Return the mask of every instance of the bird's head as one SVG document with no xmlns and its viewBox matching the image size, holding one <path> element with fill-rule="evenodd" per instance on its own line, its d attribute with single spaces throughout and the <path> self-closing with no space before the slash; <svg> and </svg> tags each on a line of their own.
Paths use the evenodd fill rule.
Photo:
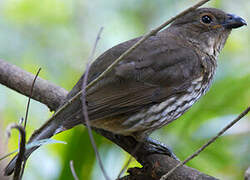
<svg viewBox="0 0 250 180">
<path fill-rule="evenodd" d="M 220 51 L 223 47 L 232 29 L 238 28 L 244 25 L 247 25 L 246 21 L 240 17 L 235 15 L 226 13 L 221 10 L 213 8 L 201 8 L 193 11 L 177 19 L 171 24 L 170 29 L 173 32 L 175 32 L 183 38 L 187 39 L 189 41 L 194 44 L 201 49 L 205 50 L 208 54 L 217 56 Z"/>
</svg>

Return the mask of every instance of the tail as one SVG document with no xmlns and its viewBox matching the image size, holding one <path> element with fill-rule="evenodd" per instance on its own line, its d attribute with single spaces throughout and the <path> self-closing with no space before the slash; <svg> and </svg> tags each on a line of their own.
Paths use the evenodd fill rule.
<svg viewBox="0 0 250 180">
<path fill-rule="evenodd" d="M 81 119 L 83 118 L 81 110 L 81 102 L 79 97 L 76 101 L 72 102 L 69 106 L 59 113 L 54 118 L 53 116 L 40 128 L 34 132 L 28 142 L 28 144 L 35 142 L 39 140 L 46 139 L 50 138 L 56 134 L 69 129 L 81 123 Z M 15 168 L 17 159 L 17 154 L 9 163 L 6 167 L 4 171 L 4 175 L 8 176 L 12 174 Z M 81 85 L 82 77 L 75 86 L 67 96 L 65 102 L 70 99 L 78 92 L 81 90 Z M 41 146 L 36 146 L 26 150 L 24 157 L 24 160 L 27 160 L 32 153 L 33 152 Z"/>
<path fill-rule="evenodd" d="M 52 136 L 58 132 L 60 132 L 60 130 L 54 122 L 55 121 L 48 121 L 46 124 L 36 131 L 34 132 L 28 143 L 28 144 L 34 142 L 38 140 L 40 140 L 52 137 Z M 11 175 L 13 172 L 14 171 L 17 159 L 17 154 L 9 163 L 6 167 L 4 171 L 4 175 L 7 176 Z M 30 156 L 32 152 L 39 148 L 41 146 L 36 146 L 26 150 L 24 157 L 24 160 L 27 160 L 29 156 Z"/>
<path fill-rule="evenodd" d="M 71 107 L 65 109 L 59 114 L 54 118 L 53 116 L 40 128 L 34 132 L 28 142 L 28 144 L 41 140 L 50 138 L 56 134 L 72 128 L 77 125 L 81 123 L 81 119 L 82 117 L 81 113 L 81 109 L 77 108 L 75 109 Z M 4 175 L 8 176 L 12 174 L 14 170 L 16 164 L 17 158 L 17 154 L 9 163 L 6 167 L 4 171 Z M 28 149 L 27 149 L 24 156 L 24 160 L 27 160 L 32 153 L 33 152 L 41 146 L 39 145 Z M 70 105 L 71 106 L 73 105 L 75 108 L 74 103 Z"/>
</svg>

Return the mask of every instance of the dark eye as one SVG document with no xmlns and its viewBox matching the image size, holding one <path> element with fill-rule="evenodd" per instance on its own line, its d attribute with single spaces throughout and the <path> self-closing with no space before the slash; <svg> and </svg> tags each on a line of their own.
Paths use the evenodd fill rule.
<svg viewBox="0 0 250 180">
<path fill-rule="evenodd" d="M 203 15 L 201 19 L 202 21 L 202 22 L 206 24 L 210 24 L 212 22 L 212 18 L 210 16 L 206 15 L 204 15 L 204 17 Z"/>
</svg>

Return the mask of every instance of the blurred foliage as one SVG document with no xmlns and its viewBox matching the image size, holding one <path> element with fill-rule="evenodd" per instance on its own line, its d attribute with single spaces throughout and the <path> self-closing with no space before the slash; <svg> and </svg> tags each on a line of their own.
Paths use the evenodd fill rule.
<svg viewBox="0 0 250 180">
<path fill-rule="evenodd" d="M 99 28 L 104 25 L 104 30 L 101 41 L 98 45 L 98 55 L 118 43 L 143 34 L 160 24 L 170 17 L 196 2 L 195 0 L 186 1 L 160 0 L 151 1 L 147 0 L 129 0 L 123 1 L 111 0 L 107 1 L 97 0 L 88 1 L 80 0 L 69 1 L 65 0 L 1 0 L 0 5 L 0 58 L 12 63 L 34 74 L 39 67 L 43 67 L 40 76 L 65 88 L 70 90 L 84 71 L 85 64 Z M 152 134 L 153 137 L 171 146 L 178 156 L 183 160 L 197 149 L 248 106 L 250 101 L 250 68 L 249 64 L 250 34 L 250 29 L 245 27 L 233 32 L 219 58 L 219 65 L 216 78 L 209 92 L 184 115 L 176 121 Z M 56 139 L 66 141 L 67 145 L 58 144 L 48 145 L 43 147 L 31 156 L 24 174 L 24 180 L 35 179 L 73 179 L 68 162 L 73 159 L 77 174 L 82 179 L 103 179 L 99 166 L 97 162 L 85 128 L 80 126 L 67 132 L 57 135 Z M 250 165 L 250 121 L 249 116 L 243 119 L 234 127 L 191 162 L 188 165 L 208 174 L 227 180 L 243 179 L 244 170 Z M 24 115 L 27 98 L 0 85 L 0 129 L 4 132 L 7 125 L 11 122 L 16 122 Z M 106 169 L 110 177 L 115 178 L 128 158 L 127 154 L 104 138 L 95 134 L 95 139 Z M 212 0 L 207 6 L 217 7 L 244 17 L 250 23 L 250 1 Z M 43 104 L 32 101 L 28 125 L 28 135 L 46 121 L 51 114 Z M 13 133 L 14 135 L 9 142 L 9 151 L 17 148 L 17 134 Z M 139 166 L 134 160 L 130 166 Z M 5 139 L 1 138 L 0 145 L 2 147 Z"/>
</svg>

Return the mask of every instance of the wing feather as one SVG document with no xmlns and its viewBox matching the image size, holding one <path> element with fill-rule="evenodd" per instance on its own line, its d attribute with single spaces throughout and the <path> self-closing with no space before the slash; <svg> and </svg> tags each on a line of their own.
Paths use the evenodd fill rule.
<svg viewBox="0 0 250 180">
<path fill-rule="evenodd" d="M 185 92 L 192 79 L 199 77 L 202 73 L 200 68 L 201 64 L 196 52 L 190 48 L 181 44 L 177 44 L 175 40 L 171 37 L 158 35 L 151 38 L 145 42 L 142 46 L 137 49 L 126 58 L 111 72 L 102 80 L 93 87 L 87 94 L 88 108 L 89 115 L 91 120 L 101 119 L 127 113 L 128 114 L 133 113 L 144 107 L 160 102 L 177 93 L 181 93 Z M 97 76 L 109 65 L 126 50 L 136 42 L 136 40 L 132 40 L 114 47 L 107 51 L 94 62 L 90 70 L 90 80 L 94 79 Z"/>
</svg>

